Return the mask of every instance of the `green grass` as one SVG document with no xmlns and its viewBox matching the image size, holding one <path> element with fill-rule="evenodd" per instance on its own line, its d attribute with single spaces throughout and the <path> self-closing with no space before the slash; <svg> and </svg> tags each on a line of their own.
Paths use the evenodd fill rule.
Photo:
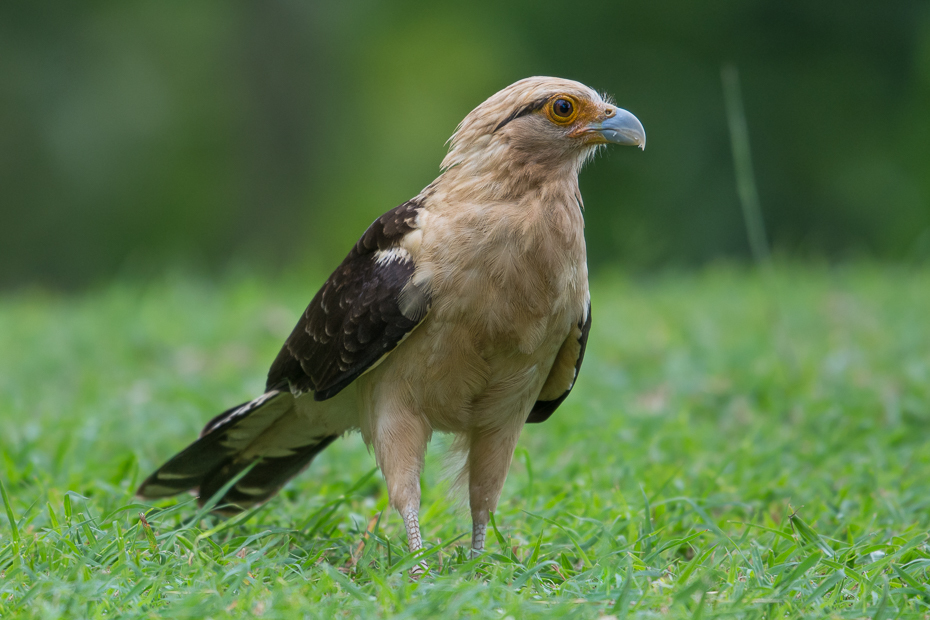
<svg viewBox="0 0 930 620">
<path fill-rule="evenodd" d="M 275 500 L 242 518 L 227 520 L 199 513 L 189 498 L 149 505 L 131 496 L 141 477 L 192 439 L 209 416 L 261 392 L 265 370 L 319 281 L 231 279 L 219 284 L 181 277 L 149 285 L 115 285 L 70 298 L 29 291 L 0 298 L 0 474 L 5 512 L 0 510 L 0 618 L 192 618 L 407 617 L 705 617 L 769 618 L 830 616 L 888 618 L 930 614 L 928 525 L 930 521 L 930 269 L 780 265 L 766 275 L 722 266 L 692 275 L 671 274 L 644 280 L 603 276 L 593 282 L 594 326 L 584 369 L 574 393 L 549 422 L 525 429 L 498 511 L 488 555 L 474 562 L 464 558 L 471 523 L 441 477 L 442 438 L 434 439 L 425 473 L 422 522 L 434 575 L 411 582 L 401 520 L 388 510 L 383 483 L 357 434 L 335 444 Z"/>
</svg>

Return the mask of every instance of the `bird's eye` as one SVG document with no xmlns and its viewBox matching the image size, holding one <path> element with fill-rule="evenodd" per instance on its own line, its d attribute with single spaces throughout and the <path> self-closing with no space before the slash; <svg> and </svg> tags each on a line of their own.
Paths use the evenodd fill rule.
<svg viewBox="0 0 930 620">
<path fill-rule="evenodd" d="M 571 102 L 565 99 L 557 99 L 553 105 L 553 111 L 558 117 L 567 118 L 572 114 L 573 110 L 573 106 Z"/>
<path fill-rule="evenodd" d="M 549 109 L 549 116 L 552 121 L 561 124 L 566 124 L 573 121 L 577 113 L 576 105 L 573 100 L 567 96 L 560 96 L 552 100 Z"/>
</svg>

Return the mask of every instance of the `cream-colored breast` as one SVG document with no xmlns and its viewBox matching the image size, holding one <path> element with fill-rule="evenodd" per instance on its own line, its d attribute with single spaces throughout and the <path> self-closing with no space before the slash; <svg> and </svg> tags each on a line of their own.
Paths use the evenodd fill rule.
<svg viewBox="0 0 930 620">
<path fill-rule="evenodd" d="M 429 273 L 434 312 L 439 320 L 462 322 L 527 354 L 539 346 L 552 321 L 565 312 L 572 313 L 575 307 L 582 307 L 587 295 L 587 272 L 582 217 L 577 203 L 568 196 L 558 201 L 529 199 L 516 203 L 492 203 L 480 205 L 447 205 L 427 212 L 428 226 L 424 232 L 417 261 L 417 272 Z"/>
<path fill-rule="evenodd" d="M 422 232 L 414 249 L 417 271 L 414 279 L 429 286 L 433 305 L 424 323 L 402 344 L 404 356 L 390 356 L 380 373 L 389 384 L 405 386 L 402 394 L 390 389 L 390 398 L 410 403 L 417 413 L 428 417 L 434 430 L 461 431 L 471 427 L 491 425 L 526 415 L 538 395 L 558 351 L 587 304 L 587 276 L 581 216 L 575 204 L 554 206 L 549 213 L 521 205 L 493 205 L 431 211 L 422 215 Z"/>
</svg>

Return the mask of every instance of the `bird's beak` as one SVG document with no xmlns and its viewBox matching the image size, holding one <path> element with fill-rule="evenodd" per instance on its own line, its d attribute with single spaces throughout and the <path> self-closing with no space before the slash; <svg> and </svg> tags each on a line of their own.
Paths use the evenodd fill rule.
<svg viewBox="0 0 930 620">
<path fill-rule="evenodd" d="M 624 109 L 612 107 L 607 113 L 611 115 L 600 121 L 596 121 L 587 126 L 586 130 L 599 134 L 605 142 L 615 144 L 633 146 L 638 146 L 644 151 L 646 142 L 646 136 L 644 128 L 640 121 L 632 114 Z"/>
</svg>

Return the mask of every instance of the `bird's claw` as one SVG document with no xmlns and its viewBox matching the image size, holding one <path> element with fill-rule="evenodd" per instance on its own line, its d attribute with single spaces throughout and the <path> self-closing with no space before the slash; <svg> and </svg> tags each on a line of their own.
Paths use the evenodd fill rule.
<svg viewBox="0 0 930 620">
<path fill-rule="evenodd" d="M 415 565 L 411 568 L 409 573 L 412 580 L 416 581 L 430 572 L 429 566 L 426 562 L 421 560 L 420 562 Z"/>
</svg>

